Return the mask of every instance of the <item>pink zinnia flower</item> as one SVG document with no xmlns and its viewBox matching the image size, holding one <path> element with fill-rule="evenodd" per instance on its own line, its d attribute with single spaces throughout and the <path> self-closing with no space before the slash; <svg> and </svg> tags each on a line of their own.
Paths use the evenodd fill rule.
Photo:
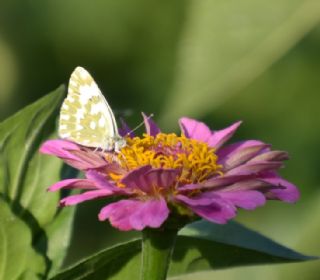
<svg viewBox="0 0 320 280">
<path fill-rule="evenodd" d="M 56 191 L 62 189 L 82 189 L 83 193 L 66 197 L 59 202 L 63 206 L 74 205 L 89 200 L 113 196 L 118 196 L 119 200 L 109 204 L 102 208 L 98 216 L 101 221 L 108 219 L 113 226 L 121 230 L 142 230 L 147 227 L 156 228 L 160 227 L 171 217 L 183 216 L 192 219 L 200 217 L 221 225 L 236 216 L 237 208 L 251 210 L 264 205 L 267 199 L 274 199 L 292 203 L 298 200 L 299 192 L 294 185 L 280 177 L 276 171 L 283 166 L 283 161 L 288 158 L 287 153 L 282 151 L 273 151 L 268 144 L 255 140 L 243 141 L 223 146 L 232 136 L 239 126 L 240 121 L 222 130 L 212 131 L 204 123 L 188 118 L 181 118 L 179 122 L 182 131 L 181 135 L 162 133 L 158 127 L 151 119 L 144 116 L 146 134 L 140 137 L 128 136 L 129 129 L 125 126 L 121 135 L 126 136 L 127 146 L 121 149 L 119 153 L 101 152 L 63 140 L 50 140 L 44 143 L 40 149 L 42 153 L 53 155 L 62 159 L 68 164 L 85 172 L 86 179 L 68 179 L 59 182 L 50 187 L 48 191 Z"/>
</svg>

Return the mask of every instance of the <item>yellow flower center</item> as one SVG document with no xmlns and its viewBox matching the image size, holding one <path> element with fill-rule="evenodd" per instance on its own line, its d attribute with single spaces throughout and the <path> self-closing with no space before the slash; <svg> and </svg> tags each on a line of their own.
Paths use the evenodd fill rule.
<svg viewBox="0 0 320 280">
<path fill-rule="evenodd" d="M 221 168 L 222 166 L 217 164 L 218 157 L 215 153 L 215 149 L 202 142 L 188 138 L 183 135 L 178 137 L 176 134 L 167 134 L 161 133 L 154 136 L 152 136 L 145 134 L 141 137 L 128 138 L 126 147 L 122 148 L 120 152 L 116 156 L 117 160 L 122 167 L 123 168 L 129 171 L 145 165 L 150 165 L 155 168 L 179 169 L 181 171 L 180 175 L 177 179 L 177 183 L 179 184 L 199 183 L 214 175 L 222 173 Z M 113 180 L 118 181 L 124 176 L 115 173 L 109 174 Z"/>
</svg>

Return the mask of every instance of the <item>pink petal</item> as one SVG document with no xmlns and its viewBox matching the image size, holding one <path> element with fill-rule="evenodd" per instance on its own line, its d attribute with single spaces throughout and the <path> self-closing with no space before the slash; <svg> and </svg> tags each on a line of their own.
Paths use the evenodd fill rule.
<svg viewBox="0 0 320 280">
<path fill-rule="evenodd" d="M 215 193 L 225 200 L 227 200 L 236 206 L 239 207 L 249 210 L 253 210 L 257 207 L 264 205 L 266 201 L 265 197 L 261 192 L 252 190 L 248 190 L 250 191 L 219 191 Z"/>
<path fill-rule="evenodd" d="M 198 195 L 201 197 L 190 198 L 180 195 L 175 198 L 180 201 L 187 205 L 191 210 L 201 217 L 208 220 L 219 224 L 223 224 L 236 215 L 236 209 L 233 204 L 226 200 L 224 200 L 215 195 L 203 193 L 204 194 Z"/>
<path fill-rule="evenodd" d="M 48 191 L 56 191 L 62 189 L 97 189 L 96 185 L 92 181 L 85 179 L 67 179 L 58 182 L 48 188 Z"/>
<path fill-rule="evenodd" d="M 63 206 L 68 206 L 78 204 L 82 202 L 94 199 L 106 197 L 114 194 L 113 193 L 113 192 L 109 190 L 104 189 L 102 190 L 98 190 L 88 191 L 81 194 L 73 195 L 67 197 L 62 199 L 60 202 L 60 205 Z"/>
<path fill-rule="evenodd" d="M 232 191 L 243 191 L 254 190 L 258 190 L 261 192 L 265 192 L 275 187 L 264 181 L 258 176 L 259 177 L 251 178 L 252 179 L 249 178 L 245 180 L 239 181 L 231 185 L 227 186 L 220 190 L 229 192 Z"/>
<path fill-rule="evenodd" d="M 154 169 L 149 166 L 143 166 L 128 173 L 121 181 L 127 188 L 132 189 L 139 189 L 147 193 L 153 193 L 155 188 L 159 189 L 160 188 L 167 188 L 172 186 L 177 176 L 179 171 L 174 169 L 164 169 L 160 168 Z"/>
<path fill-rule="evenodd" d="M 249 161 L 250 162 L 267 161 L 282 161 L 287 160 L 289 159 L 288 154 L 287 152 L 281 151 L 269 151 L 262 153 L 256 156 Z"/>
<path fill-rule="evenodd" d="M 49 140 L 44 143 L 40 148 L 40 152 L 45 154 L 52 155 L 56 156 L 62 159 L 68 164 L 72 166 L 77 169 L 83 170 L 91 168 L 99 168 L 104 166 L 108 163 L 100 156 L 99 152 L 94 153 L 92 150 L 81 147 L 76 144 L 69 141 L 61 140 Z"/>
<path fill-rule="evenodd" d="M 223 165 L 223 171 L 229 170 L 243 164 L 251 159 L 260 153 L 261 151 L 265 149 L 270 146 L 260 141 L 252 140 L 244 141 L 229 145 L 225 147 L 220 149 L 217 153 L 218 157 L 218 163 Z"/>
<path fill-rule="evenodd" d="M 201 183 L 196 184 L 192 184 L 186 185 L 179 187 L 179 191 L 184 191 L 202 189 L 211 189 L 216 188 L 214 189 L 225 187 L 231 185 L 240 181 L 247 180 L 253 176 L 243 175 L 226 175 L 224 176 L 220 176 L 209 179 Z"/>
<path fill-rule="evenodd" d="M 249 163 L 241 165 L 227 172 L 226 175 L 252 175 L 256 174 L 257 175 L 262 172 L 276 170 L 283 166 L 283 162 L 255 162 L 253 163 Z"/>
<path fill-rule="evenodd" d="M 146 227 L 157 228 L 161 226 L 164 221 L 168 218 L 169 212 L 166 202 L 163 198 L 160 198 L 156 200 L 152 200 L 144 201 L 143 206 L 134 213 L 132 215 L 130 219 L 130 223 L 131 223 L 133 229 L 140 230 L 144 229 Z"/>
<path fill-rule="evenodd" d="M 146 132 L 148 135 L 155 136 L 161 132 L 159 128 L 155 122 L 153 121 L 151 117 L 146 115 L 147 114 L 142 113 L 146 130 Z"/>
<path fill-rule="evenodd" d="M 48 140 L 42 144 L 39 150 L 39 151 L 44 154 L 53 155 L 61 158 L 78 159 L 67 151 L 71 150 L 80 150 L 80 148 L 78 145 L 66 140 Z"/>
<path fill-rule="evenodd" d="M 217 150 L 226 142 L 231 138 L 241 124 L 241 121 L 239 121 L 235 123 L 226 128 L 221 130 L 215 131 L 214 132 L 208 143 L 209 145 L 210 146 L 216 148 Z"/>
<path fill-rule="evenodd" d="M 208 196 L 204 194 L 206 193 L 203 193 L 199 195 L 191 198 L 185 195 L 181 195 L 181 194 L 175 196 L 175 199 L 181 201 L 190 206 L 206 206 L 212 204 L 213 200 L 213 199 L 212 195 Z M 215 198 L 218 198 L 218 196 L 215 196 Z"/>
<path fill-rule="evenodd" d="M 239 141 L 235 143 L 227 145 L 217 151 L 217 156 L 218 154 L 219 159 L 229 158 L 234 152 L 239 150 L 240 149 L 252 146 L 258 146 L 256 145 L 266 144 L 258 140 L 245 140 L 243 141 Z"/>
<path fill-rule="evenodd" d="M 231 204 L 223 203 L 220 204 L 216 203 L 212 203 L 211 205 L 207 206 L 192 206 L 190 207 L 196 214 L 205 219 L 215 223 L 221 224 L 225 224 L 229 220 L 235 217 L 236 215 L 236 209 Z"/>
<path fill-rule="evenodd" d="M 97 164 L 92 165 L 87 162 L 77 159 L 78 160 L 74 160 L 63 158 L 64 162 L 69 165 L 75 168 L 76 169 L 82 170 L 86 170 L 92 168 L 99 168 L 103 167 L 106 163 L 104 161 L 103 165 Z"/>
<path fill-rule="evenodd" d="M 209 127 L 202 122 L 197 121 L 186 117 L 184 117 L 179 120 L 180 127 L 183 133 L 189 138 L 208 143 L 209 146 L 218 149 L 227 141 L 231 138 L 239 126 L 240 126 L 241 122 L 237 122 L 226 128 L 221 130 L 215 131 L 211 131 Z"/>
<path fill-rule="evenodd" d="M 99 168 L 107 166 L 108 164 L 103 158 L 103 157 L 100 151 L 94 151 L 89 149 L 85 149 L 85 150 L 74 151 L 70 151 L 70 153 L 76 157 L 77 164 L 79 164 L 79 166 L 82 166 L 81 170 L 93 168 Z"/>
<path fill-rule="evenodd" d="M 297 201 L 300 197 L 300 195 L 299 191 L 296 186 L 280 177 L 276 175 L 272 175 L 262 179 L 264 181 L 275 186 L 277 186 L 280 188 L 271 189 L 268 194 L 268 198 L 273 199 L 278 199 L 289 203 L 293 203 Z"/>
<path fill-rule="evenodd" d="M 129 172 L 122 178 L 121 183 L 125 185 L 127 187 L 125 188 L 134 189 L 140 189 L 142 183 L 145 187 L 146 182 L 143 181 L 144 177 L 143 177 L 146 173 L 152 169 L 153 168 L 149 165 L 145 165 L 145 166 L 140 167 Z"/>
<path fill-rule="evenodd" d="M 90 181 L 94 182 L 97 187 L 97 188 L 106 189 L 107 189 L 114 192 L 119 192 L 126 193 L 126 191 L 125 189 L 121 189 L 117 187 L 106 179 L 102 174 L 95 170 L 89 170 L 86 172 L 86 176 Z"/>
<path fill-rule="evenodd" d="M 181 117 L 183 118 L 180 118 L 179 123 L 181 130 L 186 137 L 194 139 L 203 142 L 208 142 L 212 134 L 211 130 L 209 129 L 207 125 L 202 122 L 189 118 L 185 117 Z"/>
<path fill-rule="evenodd" d="M 128 230 L 141 230 L 146 227 L 159 228 L 162 224 L 167 218 L 169 214 L 169 210 L 164 199 L 160 198 L 161 199 L 156 199 L 144 201 L 132 200 L 121 200 L 117 202 L 108 205 L 101 209 L 99 216 L 99 220 L 101 221 L 109 219 L 111 224 L 115 227 L 121 230 L 127 231 Z"/>
<path fill-rule="evenodd" d="M 119 128 L 119 132 L 120 136 L 124 137 L 126 136 L 130 136 L 128 137 L 133 138 L 135 136 L 132 130 L 122 118 L 120 119 L 121 123 L 121 127 Z"/>
</svg>

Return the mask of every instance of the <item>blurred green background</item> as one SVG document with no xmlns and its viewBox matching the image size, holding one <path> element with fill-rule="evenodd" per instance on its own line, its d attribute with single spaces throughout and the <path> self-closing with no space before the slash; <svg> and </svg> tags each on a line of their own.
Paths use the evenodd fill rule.
<svg viewBox="0 0 320 280">
<path fill-rule="evenodd" d="M 295 206 L 273 201 L 253 213 L 241 211 L 236 220 L 286 245 L 307 254 L 320 255 L 320 167 L 320 119 L 319 115 L 320 95 L 320 0 L 214 0 L 164 1 L 94 0 L 90 1 L 72 0 L 46 0 L 9 1 L 1 0 L 0 6 L 0 119 L 2 120 L 63 83 L 67 83 L 70 74 L 76 66 L 81 65 L 91 72 L 117 114 L 124 117 L 133 127 L 141 121 L 140 112 L 152 113 L 165 131 L 178 130 L 177 119 L 184 115 L 201 119 L 214 128 L 222 128 L 239 119 L 245 121 L 234 139 L 256 138 L 272 144 L 274 148 L 286 150 L 290 153 L 291 159 L 282 173 L 287 179 L 298 185 L 302 194 L 301 199 Z M 121 233 L 97 221 L 97 213 L 103 202 L 98 205 L 89 202 L 78 208 L 71 249 L 66 263 L 70 263 L 116 242 L 131 237 L 136 233 Z M 199 274 L 196 279 L 320 279 L 320 261 L 301 264 L 247 267 Z"/>
</svg>

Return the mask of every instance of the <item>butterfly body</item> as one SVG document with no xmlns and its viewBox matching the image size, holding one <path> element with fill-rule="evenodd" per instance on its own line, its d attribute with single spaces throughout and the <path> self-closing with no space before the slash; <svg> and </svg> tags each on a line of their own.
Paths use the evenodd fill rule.
<svg viewBox="0 0 320 280">
<path fill-rule="evenodd" d="M 68 94 L 63 103 L 60 111 L 59 128 L 59 136 L 64 139 L 77 143 L 84 146 L 110 151 L 114 150 L 118 151 L 126 145 L 125 139 L 119 135 L 117 126 L 114 115 L 108 103 L 90 74 L 83 67 L 77 67 L 71 75 L 68 88 Z"/>
</svg>

